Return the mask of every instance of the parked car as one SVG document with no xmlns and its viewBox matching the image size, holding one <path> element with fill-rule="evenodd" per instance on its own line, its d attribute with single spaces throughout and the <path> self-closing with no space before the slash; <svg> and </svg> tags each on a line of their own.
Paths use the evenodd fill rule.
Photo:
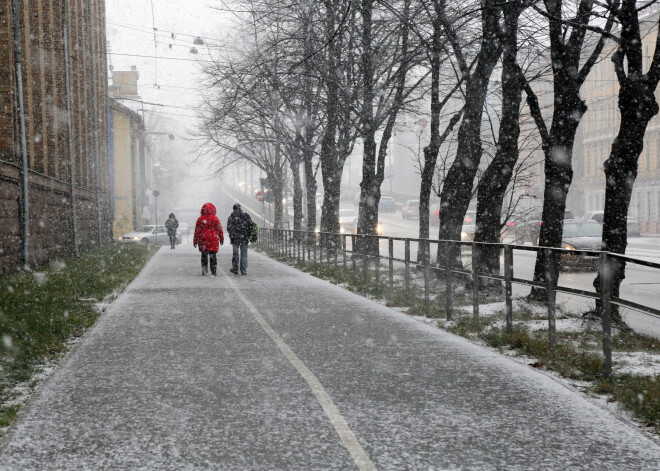
<svg viewBox="0 0 660 471">
<path fill-rule="evenodd" d="M 357 225 L 357 220 L 358 216 L 357 212 L 353 209 L 339 209 L 339 217 L 340 233 L 354 233 L 356 229 Z"/>
<path fill-rule="evenodd" d="M 389 212 L 394 213 L 396 210 L 396 204 L 393 198 L 389 196 L 381 196 L 378 204 L 378 208 L 379 212 Z"/>
<path fill-rule="evenodd" d="M 169 238 L 167 234 L 167 228 L 163 225 L 145 225 L 138 229 L 137 231 L 125 234 L 118 241 L 122 243 L 143 244 L 145 245 L 150 244 L 169 244 Z M 179 244 L 183 241 L 177 233 L 176 243 Z"/>
<path fill-rule="evenodd" d="M 628 237 L 640 237 L 641 233 L 640 229 L 640 225 L 637 218 L 629 216 L 625 219 L 627 219 L 627 233 Z M 604 220 L 604 211 L 600 210 L 593 210 L 595 211 L 590 211 L 585 214 L 582 219 L 588 221 L 595 221 L 602 224 Z"/>
<path fill-rule="evenodd" d="M 402 207 L 401 212 L 403 219 L 418 218 L 419 216 L 419 200 L 408 200 Z"/>
<path fill-rule="evenodd" d="M 602 225 L 595 221 L 575 220 L 564 220 L 561 248 L 571 250 L 600 251 L 602 248 Z M 560 259 L 560 270 L 572 269 L 597 270 L 599 263 L 598 257 L 567 253 L 563 253 Z"/>
<path fill-rule="evenodd" d="M 190 227 L 187 222 L 181 222 L 180 221 L 179 226 L 177 229 L 177 233 L 179 233 L 182 235 L 189 235 L 190 233 Z"/>
</svg>

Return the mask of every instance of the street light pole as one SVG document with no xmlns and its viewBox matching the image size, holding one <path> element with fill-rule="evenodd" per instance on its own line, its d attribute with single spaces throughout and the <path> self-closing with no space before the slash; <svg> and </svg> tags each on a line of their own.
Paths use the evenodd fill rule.
<svg viewBox="0 0 660 471">
<path fill-rule="evenodd" d="M 159 191 L 154 189 L 153 194 L 153 195 L 155 199 L 155 216 L 154 214 L 155 222 L 155 226 L 154 228 L 156 237 L 155 238 L 155 242 L 157 246 L 158 240 L 158 230 L 157 225 L 158 227 L 157 220 L 158 222 L 157 215 L 157 199 L 159 195 Z"/>
</svg>

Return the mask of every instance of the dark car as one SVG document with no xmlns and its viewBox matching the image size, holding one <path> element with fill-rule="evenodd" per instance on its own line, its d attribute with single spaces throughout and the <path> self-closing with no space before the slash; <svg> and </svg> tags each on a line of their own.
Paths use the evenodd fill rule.
<svg viewBox="0 0 660 471">
<path fill-rule="evenodd" d="M 419 200 L 409 200 L 401 207 L 401 212 L 403 219 L 418 218 L 419 216 Z"/>
<path fill-rule="evenodd" d="M 596 221 L 573 220 L 565 220 L 563 230 L 561 248 L 568 250 L 600 251 L 602 248 L 602 225 Z M 598 269 L 599 261 L 598 257 L 569 253 L 562 253 L 560 264 L 560 269 L 581 269 L 590 271 L 594 271 Z"/>
</svg>

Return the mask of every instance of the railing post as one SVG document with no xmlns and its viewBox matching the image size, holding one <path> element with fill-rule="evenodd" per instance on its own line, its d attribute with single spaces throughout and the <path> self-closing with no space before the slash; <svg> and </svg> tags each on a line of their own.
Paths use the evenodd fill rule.
<svg viewBox="0 0 660 471">
<path fill-rule="evenodd" d="M 323 246 L 324 234 L 322 233 L 320 233 L 319 238 L 319 265 L 322 270 L 323 264 Z"/>
<path fill-rule="evenodd" d="M 335 267 L 338 263 L 338 251 L 339 253 L 338 247 L 338 243 L 341 239 L 341 234 L 337 235 L 334 235 L 333 238 L 334 261 Z"/>
<path fill-rule="evenodd" d="M 603 371 L 604 376 L 609 377 L 612 373 L 612 357 L 611 316 L 611 306 L 612 284 L 613 275 L 609 257 L 607 252 L 601 252 L 600 257 L 600 282 L 603 336 L 603 352 L 604 356 Z"/>
<path fill-rule="evenodd" d="M 430 242 L 425 240 L 424 245 L 424 261 L 423 259 L 424 267 L 424 303 L 425 311 L 428 316 L 429 313 L 429 292 L 430 284 L 429 280 L 430 270 Z"/>
<path fill-rule="evenodd" d="M 363 282 L 365 291 L 367 289 L 368 275 L 368 253 L 367 246 L 368 236 L 363 234 L 363 240 L 361 244 L 363 251 Z"/>
<path fill-rule="evenodd" d="M 548 310 L 549 348 L 554 349 L 556 343 L 555 306 L 556 294 L 555 289 L 556 285 L 555 280 L 555 260 L 553 252 L 550 248 L 545 248 L 546 269 L 547 267 L 546 276 L 546 286 Z"/>
<path fill-rule="evenodd" d="M 346 278 L 347 272 L 347 256 L 346 252 L 347 248 L 347 237 L 344 233 L 342 236 L 342 242 L 343 262 L 343 280 L 347 279 Z"/>
<path fill-rule="evenodd" d="M 509 245 L 504 245 L 504 295 L 506 299 L 506 334 L 513 334 L 513 303 L 512 299 L 513 290 L 511 284 L 513 277 L 513 248 Z"/>
<path fill-rule="evenodd" d="M 353 282 L 356 282 L 356 272 L 357 268 L 356 267 L 356 245 L 357 235 L 353 235 L 351 236 L 352 244 L 352 251 L 351 249 L 352 258 L 351 256 L 352 262 L 352 276 Z"/>
<path fill-rule="evenodd" d="M 450 254 L 452 249 L 450 241 L 444 242 L 445 248 L 445 255 L 444 259 L 445 263 L 445 272 L 446 294 L 446 317 L 448 321 L 452 320 L 452 296 L 451 273 L 451 265 Z"/>
<path fill-rule="evenodd" d="M 313 260 L 316 265 L 317 259 L 317 252 L 316 248 L 317 240 L 316 233 L 314 233 L 313 238 Z M 320 235 L 319 236 L 320 238 Z"/>
<path fill-rule="evenodd" d="M 405 299 L 407 304 L 411 303 L 410 302 L 410 239 L 405 238 Z"/>
<path fill-rule="evenodd" d="M 477 273 L 477 269 L 479 256 L 478 252 L 479 248 L 475 242 L 472 242 L 471 246 L 472 248 L 472 290 L 473 312 L 473 317 L 474 325 L 478 327 L 479 319 L 479 278 Z"/>
<path fill-rule="evenodd" d="M 390 302 L 393 301 L 393 269 L 394 247 L 394 241 L 392 238 L 388 238 L 388 260 L 389 282 L 389 298 Z"/>
<path fill-rule="evenodd" d="M 376 289 L 375 293 L 377 294 L 379 290 L 380 278 L 380 239 L 381 238 L 377 237 L 378 248 L 378 252 L 375 259 L 375 289 Z"/>
</svg>

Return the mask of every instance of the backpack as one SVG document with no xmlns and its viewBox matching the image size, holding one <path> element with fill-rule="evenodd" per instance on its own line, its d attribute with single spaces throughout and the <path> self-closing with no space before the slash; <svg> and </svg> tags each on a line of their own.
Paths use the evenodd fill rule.
<svg viewBox="0 0 660 471">
<path fill-rule="evenodd" d="M 256 243 L 258 239 L 258 230 L 259 232 L 258 226 L 257 224 L 253 222 L 252 225 L 252 230 L 250 238 L 250 243 Z"/>
</svg>

